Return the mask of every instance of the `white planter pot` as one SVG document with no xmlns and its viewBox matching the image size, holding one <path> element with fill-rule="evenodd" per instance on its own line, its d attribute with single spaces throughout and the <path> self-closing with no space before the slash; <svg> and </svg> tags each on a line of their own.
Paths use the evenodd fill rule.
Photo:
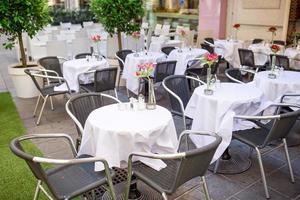
<svg viewBox="0 0 300 200">
<path fill-rule="evenodd" d="M 31 98 L 35 97 L 39 95 L 39 92 L 32 80 L 24 71 L 25 68 L 18 68 L 16 67 L 21 65 L 19 64 L 15 64 L 8 67 L 8 73 L 11 77 L 15 88 L 17 97 L 24 98 Z M 33 67 L 27 67 L 30 69 L 35 69 L 42 68 L 35 63 L 28 63 L 29 66 L 33 64 L 37 65 Z M 42 79 L 41 79 L 37 81 L 40 82 L 40 86 L 42 83 Z"/>
</svg>

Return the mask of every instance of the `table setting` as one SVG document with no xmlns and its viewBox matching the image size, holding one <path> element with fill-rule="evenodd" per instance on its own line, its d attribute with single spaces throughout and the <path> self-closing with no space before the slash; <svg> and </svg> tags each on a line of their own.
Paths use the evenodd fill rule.
<svg viewBox="0 0 300 200">
<path fill-rule="evenodd" d="M 178 48 L 180 49 L 175 49 L 172 51 L 171 52 L 168 57 L 167 60 L 171 61 L 176 60 L 177 62 L 174 75 L 182 75 L 184 74 L 187 67 L 188 61 L 204 55 L 204 54 L 208 53 L 207 50 L 202 49 L 198 48 Z"/>
<path fill-rule="evenodd" d="M 81 75 L 91 70 L 93 70 L 105 68 L 109 67 L 107 60 L 103 58 L 99 59 L 89 56 L 87 58 L 81 59 L 76 59 L 65 61 L 62 66 L 63 76 L 66 80 L 71 90 L 76 91 L 74 92 L 79 92 L 79 80 L 84 83 L 89 83 L 93 81 L 93 76 L 89 76 Z M 62 85 L 55 87 L 55 91 L 62 91 L 66 90 L 66 84 L 62 84 Z"/>
<path fill-rule="evenodd" d="M 124 103 L 114 104 L 102 107 L 95 110 L 91 113 L 86 121 L 82 138 L 81 146 L 79 151 L 79 155 L 86 154 L 94 156 L 105 157 L 111 167 L 127 167 L 127 160 L 129 155 L 133 152 L 162 153 L 175 153 L 177 149 L 178 141 L 175 127 L 171 113 L 166 109 L 160 106 L 156 106 L 156 108 L 151 110 L 147 109 L 145 105 L 143 106 L 143 101 L 137 101 L 131 100 L 131 103 Z M 167 166 L 162 160 L 144 159 L 138 158 L 135 160 L 139 160 L 150 167 L 158 171 Z M 95 171 L 103 170 L 103 166 L 99 163 L 95 163 Z"/>
<path fill-rule="evenodd" d="M 166 56 L 164 53 L 158 52 L 149 52 L 145 51 L 141 52 L 137 52 L 130 54 L 126 57 L 125 62 L 123 73 L 123 77 L 122 78 L 126 80 L 126 88 L 135 94 L 138 95 L 139 91 L 139 77 L 136 76 L 136 72 L 138 71 L 138 66 L 142 64 L 149 63 L 155 63 L 166 60 Z"/>
</svg>

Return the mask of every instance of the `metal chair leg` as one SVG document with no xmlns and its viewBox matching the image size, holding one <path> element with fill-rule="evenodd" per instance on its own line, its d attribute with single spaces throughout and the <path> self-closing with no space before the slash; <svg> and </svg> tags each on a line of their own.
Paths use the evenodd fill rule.
<svg viewBox="0 0 300 200">
<path fill-rule="evenodd" d="M 206 182 L 205 177 L 203 176 L 201 177 L 203 184 L 202 182 L 205 195 L 206 199 L 207 200 L 211 200 L 210 196 Z"/>
<path fill-rule="evenodd" d="M 117 84 L 118 88 L 118 92 L 120 89 L 120 83 L 121 77 L 121 73 L 119 73 L 118 82 Z"/>
<path fill-rule="evenodd" d="M 217 158 L 214 168 L 213 173 L 216 174 L 217 173 L 220 162 L 220 158 L 221 159 L 220 157 L 218 160 Z"/>
<path fill-rule="evenodd" d="M 38 107 L 41 96 L 42 95 L 39 95 L 36 103 L 33 115 L 34 118 L 36 115 L 37 107 Z"/>
<path fill-rule="evenodd" d="M 116 88 L 114 90 L 115 96 L 118 100 L 118 94 Z"/>
<path fill-rule="evenodd" d="M 295 183 L 295 181 L 293 171 L 291 164 L 290 158 L 287 145 L 286 139 L 284 138 L 283 140 L 285 152 L 285 154 L 287 161 L 290 174 L 291 182 L 294 183 Z"/>
<path fill-rule="evenodd" d="M 39 179 L 38 181 L 35 192 L 33 200 L 37 200 L 39 196 L 40 190 L 40 186 L 41 182 Z"/>
<path fill-rule="evenodd" d="M 164 200 L 168 200 L 167 196 L 165 192 L 164 193 L 163 191 L 162 196 Z"/>
<path fill-rule="evenodd" d="M 51 109 L 53 112 L 54 109 L 52 97 L 50 95 L 50 101 Z"/>
<path fill-rule="evenodd" d="M 46 103 L 48 98 L 48 96 L 47 96 L 43 99 L 44 101 L 41 108 L 38 119 L 36 123 L 38 125 L 39 125 L 42 114 Z"/>
<path fill-rule="evenodd" d="M 258 148 L 256 147 L 255 149 L 256 151 L 259 164 L 262 178 L 263 186 L 264 186 L 265 194 L 266 198 L 269 199 L 270 197 L 267 186 L 265 174 L 263 165 L 262 160 L 261 154 Z"/>
</svg>

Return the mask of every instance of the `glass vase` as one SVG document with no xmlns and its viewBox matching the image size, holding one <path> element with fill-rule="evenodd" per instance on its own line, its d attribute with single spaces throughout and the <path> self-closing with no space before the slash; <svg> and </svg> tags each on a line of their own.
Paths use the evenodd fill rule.
<svg viewBox="0 0 300 200">
<path fill-rule="evenodd" d="M 146 107 L 148 110 L 152 110 L 156 108 L 156 100 L 155 96 L 154 87 L 153 80 L 150 78 L 148 78 L 148 101 L 146 105 Z"/>
<path fill-rule="evenodd" d="M 136 38 L 135 45 L 135 51 L 134 55 L 135 57 L 139 57 L 138 50 L 138 41 Z"/>
<path fill-rule="evenodd" d="M 272 79 L 276 79 L 275 66 L 276 59 L 276 55 L 275 54 L 272 56 L 271 65 L 271 69 L 269 74 L 268 75 L 269 78 Z"/>
<path fill-rule="evenodd" d="M 211 66 L 210 65 L 207 69 L 207 75 L 206 88 L 204 90 L 204 94 L 207 95 L 213 95 L 212 82 Z"/>
</svg>

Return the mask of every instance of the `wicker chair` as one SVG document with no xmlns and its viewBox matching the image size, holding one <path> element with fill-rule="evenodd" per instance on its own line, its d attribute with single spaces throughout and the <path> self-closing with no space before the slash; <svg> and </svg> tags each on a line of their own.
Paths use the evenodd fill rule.
<svg viewBox="0 0 300 200">
<path fill-rule="evenodd" d="M 85 124 L 87 118 L 92 111 L 103 106 L 112 104 L 116 103 L 120 103 L 120 101 L 114 97 L 105 94 L 99 93 L 85 93 L 77 95 L 71 97 L 66 104 L 65 109 L 66 107 L 66 111 L 71 118 L 74 122 L 76 126 L 78 134 L 78 137 L 76 141 L 76 148 L 78 148 L 80 144 L 81 139 L 83 132 L 83 128 Z"/>
<path fill-rule="evenodd" d="M 282 67 L 286 70 L 290 70 L 290 67 L 289 62 L 290 62 L 288 57 L 283 55 L 276 55 L 276 58 L 275 65 L 281 67 Z M 273 56 L 275 56 L 274 54 L 271 54 L 270 57 L 271 62 L 273 60 Z"/>
<path fill-rule="evenodd" d="M 277 108 L 275 114 L 271 116 L 235 116 L 235 119 L 246 120 L 254 123 L 260 128 L 255 128 L 233 132 L 233 138 L 236 139 L 252 148 L 256 151 L 263 183 L 266 199 L 271 198 L 268 191 L 266 179 L 262 161 L 262 155 L 260 150 L 268 146 L 272 142 L 281 140 L 282 142 L 280 145 L 268 151 L 263 154 L 264 155 L 278 148 L 283 146 L 284 148 L 288 166 L 290 174 L 291 181 L 295 182 L 292 168 L 286 141 L 286 136 L 288 135 L 294 124 L 300 115 L 300 110 L 298 106 L 291 105 L 285 104 L 273 104 Z M 286 112 L 280 115 L 281 109 L 285 107 L 297 107 L 297 111 Z M 266 124 L 261 121 L 270 121 Z"/>
<path fill-rule="evenodd" d="M 225 74 L 229 81 L 229 82 L 238 83 L 246 83 L 253 79 L 255 74 L 253 71 L 239 68 L 229 68 L 231 69 L 226 69 Z"/>
<path fill-rule="evenodd" d="M 162 84 L 164 88 L 167 92 L 169 97 L 171 109 L 171 113 L 177 116 L 183 117 L 182 118 L 184 127 L 188 130 L 188 125 L 191 124 L 186 122 L 187 120 L 191 122 L 191 119 L 185 116 L 184 111 L 187 104 L 191 96 L 191 81 L 192 83 L 192 88 L 196 87 L 205 83 L 200 80 L 196 78 L 183 75 L 173 75 L 168 77 L 163 80 Z"/>
<path fill-rule="evenodd" d="M 92 56 L 92 54 L 90 53 L 81 53 L 76 55 L 75 54 L 75 59 L 83 59 L 87 57 L 88 56 Z"/>
<path fill-rule="evenodd" d="M 282 45 L 280 46 L 285 46 L 286 44 L 286 42 L 281 40 L 275 40 L 274 39 L 273 44 Z"/>
<path fill-rule="evenodd" d="M 175 49 L 177 48 L 172 46 L 168 46 L 166 47 L 162 47 L 161 50 L 164 54 L 168 55 Z"/>
<path fill-rule="evenodd" d="M 38 199 L 41 190 L 47 197 L 49 199 L 68 200 L 77 197 L 102 185 L 108 184 L 109 191 L 113 199 L 116 199 L 112 181 L 112 176 L 114 176 L 114 172 L 110 170 L 108 164 L 105 159 L 97 157 L 93 157 L 85 155 L 79 156 L 78 155 L 72 140 L 70 136 L 66 134 L 36 134 L 32 135 L 26 135 L 13 139 L 10 145 L 11 151 L 17 156 L 24 160 L 38 181 L 35 192 L 34 200 Z M 22 143 L 26 141 L 35 140 L 35 139 L 44 140 L 46 143 L 48 139 L 66 139 L 74 157 L 73 159 L 58 159 L 35 156 L 26 152 L 22 147 Z M 94 162 L 102 162 L 104 166 L 104 171 L 94 172 Z M 46 170 L 41 164 L 50 164 L 52 168 Z M 43 187 L 43 183 L 47 186 L 48 190 Z M 53 167 L 55 165 L 58 167 Z"/>
<path fill-rule="evenodd" d="M 95 70 L 88 72 L 84 73 L 86 74 L 93 73 L 94 75 L 94 82 L 89 84 L 80 84 L 80 88 L 87 92 L 102 92 L 109 91 L 113 90 L 115 94 L 115 97 L 118 98 L 118 96 L 116 88 L 116 81 L 117 77 L 118 69 L 117 67 L 112 67 L 110 68 L 106 68 L 98 70 L 95 71 Z"/>
<path fill-rule="evenodd" d="M 52 96 L 67 94 L 71 94 L 71 91 L 67 82 L 64 78 L 60 77 L 57 72 L 51 70 L 39 69 L 33 69 L 35 70 L 29 69 L 25 69 L 24 72 L 28 75 L 30 76 L 36 87 L 40 93 L 37 100 L 34 111 L 33 116 L 35 117 L 37 109 L 38 106 L 41 98 L 43 99 L 43 103 L 36 124 L 39 125 L 41 117 L 43 113 L 44 108 L 48 98 L 50 99 L 51 109 L 54 110 L 53 102 L 52 100 Z M 64 83 L 67 87 L 67 91 L 55 91 L 54 88 L 55 87 L 60 85 Z M 47 80 L 47 84 L 48 85 L 40 86 L 37 80 L 37 78 L 42 78 Z"/>
<path fill-rule="evenodd" d="M 163 199 L 167 200 L 167 195 L 173 194 L 181 185 L 194 178 L 200 176 L 202 181 L 203 187 L 205 194 L 207 200 L 210 200 L 210 197 L 207 185 L 204 176 L 212 159 L 215 152 L 217 148 L 221 142 L 221 137 L 207 133 L 199 132 L 184 131 L 180 136 L 179 141 L 179 147 L 184 145 L 184 140 L 188 140 L 188 136 L 193 135 L 194 138 L 200 135 L 207 137 L 212 137 L 214 140 L 209 144 L 200 148 L 189 148 L 188 144 L 184 150 L 178 149 L 177 153 L 173 154 L 162 154 L 138 153 L 133 153 L 129 156 L 128 163 L 128 174 L 126 191 L 125 195 L 125 199 L 128 199 L 129 192 L 131 180 L 131 176 L 133 175 L 157 191 L 162 194 Z M 157 171 L 145 165 L 140 162 L 132 163 L 132 159 L 137 156 L 152 159 L 160 159 L 167 163 L 167 167 L 159 171 Z"/>
<path fill-rule="evenodd" d="M 263 70 L 267 69 L 266 68 L 265 66 L 257 65 L 255 65 L 254 56 L 254 54 L 252 50 L 244 49 L 238 49 L 239 57 L 241 66 L 246 66 L 253 70 L 255 70 L 257 72 Z"/>
<path fill-rule="evenodd" d="M 206 42 L 210 44 L 214 44 L 214 39 L 212 38 L 207 37 L 209 38 L 204 38 L 204 42 Z"/>
<path fill-rule="evenodd" d="M 128 50 L 123 50 L 116 52 L 115 56 L 118 60 L 120 68 L 120 72 L 118 80 L 118 84 L 117 84 L 119 88 L 121 76 L 123 74 L 123 70 L 124 68 L 125 62 L 127 55 L 133 53 L 133 50 L 130 50 L 126 49 Z"/>
<path fill-rule="evenodd" d="M 263 42 L 265 40 L 262 39 L 256 38 L 252 40 L 252 44 L 258 44 Z"/>
<path fill-rule="evenodd" d="M 48 56 L 50 57 L 45 57 L 41 58 L 38 60 L 38 64 L 39 64 L 46 69 L 49 70 L 55 71 L 60 77 L 64 77 L 63 76 L 61 69 L 60 63 L 60 59 L 66 60 L 67 59 L 57 57 L 55 56 Z"/>
</svg>

